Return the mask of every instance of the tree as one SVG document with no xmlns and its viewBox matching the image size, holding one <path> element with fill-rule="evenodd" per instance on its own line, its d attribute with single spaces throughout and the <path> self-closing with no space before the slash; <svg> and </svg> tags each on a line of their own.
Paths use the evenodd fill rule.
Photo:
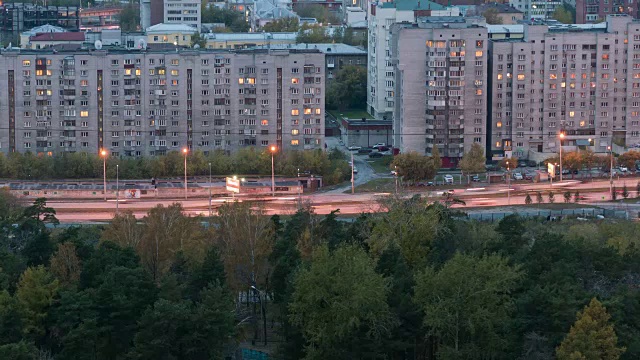
<svg viewBox="0 0 640 360">
<path fill-rule="evenodd" d="M 206 48 L 206 38 L 199 33 L 194 33 L 191 37 L 191 46 L 193 47 L 196 45 L 203 49 Z"/>
<path fill-rule="evenodd" d="M 109 224 L 102 233 L 101 240 L 112 242 L 122 247 L 130 247 L 134 249 L 137 249 L 144 233 L 144 227 L 140 224 L 131 211 L 123 211 L 125 212 L 116 213 Z"/>
<path fill-rule="evenodd" d="M 300 28 L 296 40 L 297 43 L 328 43 L 333 41 L 333 39 L 329 33 L 326 28 L 320 25 L 311 25 L 303 24 Z"/>
<path fill-rule="evenodd" d="M 47 271 L 43 266 L 27 268 L 21 277 L 19 283 L 16 293 L 17 304 L 24 325 L 23 332 L 26 335 L 41 336 L 45 334 L 45 321 L 49 309 L 59 289 L 59 283 Z"/>
<path fill-rule="evenodd" d="M 576 321 L 565 338 L 557 349 L 556 354 L 559 360 L 587 359 L 612 360 L 619 359 L 624 352 L 625 348 L 617 346 L 617 337 L 615 333 L 613 325 L 609 324 L 610 315 L 607 312 L 605 307 L 594 297 L 589 304 L 585 307 L 583 312 L 579 312 Z"/>
<path fill-rule="evenodd" d="M 222 8 L 222 9 L 215 6 L 208 6 L 207 1 L 202 1 L 201 12 L 202 23 L 224 23 L 226 28 L 228 28 L 233 32 L 246 32 L 249 30 L 249 26 L 244 17 L 244 13 L 241 11 L 237 11 L 233 9 Z"/>
<path fill-rule="evenodd" d="M 517 168 L 518 164 L 518 159 L 514 157 L 509 158 L 505 157 L 499 162 L 499 166 L 504 169 L 506 169 L 513 170 Z"/>
<path fill-rule="evenodd" d="M 327 8 L 321 5 L 317 4 L 303 4 L 296 5 L 295 11 L 300 17 L 307 18 L 315 18 L 319 23 L 326 24 L 340 24 L 340 19 L 336 15 L 329 12 Z"/>
<path fill-rule="evenodd" d="M 132 32 L 139 31 L 140 23 L 140 15 L 139 8 L 133 4 L 129 4 L 123 8 L 118 16 L 121 30 L 124 32 Z M 142 29 L 143 31 L 146 29 Z"/>
<path fill-rule="evenodd" d="M 639 181 L 636 185 L 636 198 L 640 198 L 640 183 Z"/>
<path fill-rule="evenodd" d="M 613 201 L 617 200 L 617 187 L 615 186 L 612 187 L 612 192 L 611 196 Z"/>
<path fill-rule="evenodd" d="M 618 156 L 617 161 L 619 165 L 627 167 L 629 169 L 635 169 L 636 167 L 636 162 L 640 161 L 640 151 L 632 150 L 624 153 Z"/>
<path fill-rule="evenodd" d="M 532 200 L 530 195 L 531 194 L 527 193 L 525 199 L 525 203 L 526 205 L 530 205 L 532 204 Z"/>
<path fill-rule="evenodd" d="M 415 296 L 414 301 L 419 304 L 424 313 L 424 325 L 439 344 L 437 351 L 438 358 L 448 359 L 461 358 L 499 358 L 505 356 L 505 343 L 501 340 L 509 331 L 507 324 L 514 307 L 510 292 L 515 289 L 520 277 L 518 269 L 508 265 L 508 260 L 497 256 L 478 258 L 457 253 L 451 260 L 447 261 L 440 270 L 430 267 L 416 276 Z"/>
<path fill-rule="evenodd" d="M 367 74 L 366 67 L 351 65 L 346 65 L 338 71 L 327 92 L 327 105 L 329 108 L 342 110 L 351 109 L 364 109 L 366 102 L 366 92 Z"/>
<path fill-rule="evenodd" d="M 549 203 L 553 204 L 555 200 L 555 195 L 553 191 L 550 191 L 548 195 Z"/>
<path fill-rule="evenodd" d="M 313 260 L 309 268 L 302 268 L 295 278 L 293 299 L 289 306 L 291 322 L 302 329 L 306 342 L 306 359 L 325 359 L 370 358 L 381 352 L 379 340 L 388 334 L 395 323 L 386 301 L 389 289 L 387 280 L 381 275 L 375 272 L 375 264 L 362 249 L 350 245 L 340 247 L 331 254 L 327 246 L 321 246 L 314 251 Z"/>
<path fill-rule="evenodd" d="M 536 200 L 538 204 L 540 204 L 544 202 L 544 200 L 541 192 L 538 191 L 536 194 Z"/>
<path fill-rule="evenodd" d="M 561 4 L 563 5 L 557 7 L 552 15 L 552 19 L 554 19 L 562 23 L 566 24 L 570 24 L 575 23 L 574 18 L 575 20 L 575 9 L 573 9 L 573 13 L 572 14 L 571 9 L 564 4 Z"/>
<path fill-rule="evenodd" d="M 300 25 L 298 18 L 294 17 L 285 17 L 278 19 L 274 20 L 266 24 L 261 29 L 266 32 L 298 32 Z"/>
<path fill-rule="evenodd" d="M 419 154 L 416 152 L 410 152 L 401 154 L 395 156 L 391 166 L 397 168 L 398 176 L 401 176 L 404 180 L 416 182 L 421 180 L 432 179 L 436 174 L 437 169 L 436 169 L 432 158 Z"/>
<path fill-rule="evenodd" d="M 437 172 L 442 166 L 442 160 L 440 155 L 438 146 L 434 144 L 432 148 L 430 159 L 434 170 L 437 174 Z"/>
<path fill-rule="evenodd" d="M 572 195 L 570 191 L 565 191 L 563 195 L 564 199 L 565 204 L 566 203 L 569 203 L 571 200 Z"/>
<path fill-rule="evenodd" d="M 574 195 L 574 202 L 577 203 L 580 201 L 580 195 L 579 191 L 576 190 L 575 194 Z"/>
<path fill-rule="evenodd" d="M 495 8 L 492 7 L 483 12 L 482 15 L 486 20 L 487 25 L 488 24 L 503 24 L 503 20 L 502 19 L 499 15 L 499 11 Z"/>
<path fill-rule="evenodd" d="M 0 358 L 7 360 L 37 360 L 38 351 L 33 344 L 23 341 L 16 343 L 8 344 L 0 346 Z"/>
<path fill-rule="evenodd" d="M 626 182 L 624 185 L 623 183 L 622 194 L 623 198 L 626 199 L 629 197 L 629 192 L 626 186 Z"/>
<path fill-rule="evenodd" d="M 473 143 L 473 144 L 470 150 L 464 154 L 458 165 L 464 174 L 468 174 L 481 173 L 486 171 L 485 166 L 485 161 L 486 161 L 483 148 L 479 143 Z"/>
<path fill-rule="evenodd" d="M 71 286 L 75 286 L 79 282 L 81 270 L 81 266 L 80 261 L 76 253 L 76 247 L 72 242 L 68 242 L 59 245 L 57 251 L 51 259 L 50 269 L 53 275 L 59 280 L 62 285 Z"/>
</svg>

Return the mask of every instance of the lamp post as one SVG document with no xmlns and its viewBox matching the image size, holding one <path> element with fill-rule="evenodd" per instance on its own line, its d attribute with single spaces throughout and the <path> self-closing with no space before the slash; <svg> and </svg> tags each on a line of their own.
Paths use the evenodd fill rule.
<svg viewBox="0 0 640 360">
<path fill-rule="evenodd" d="M 272 196 L 275 196 L 275 179 L 274 160 L 274 155 L 277 150 L 277 147 L 272 145 L 270 148 L 271 156 L 272 174 L 271 178 L 272 186 Z"/>
<path fill-rule="evenodd" d="M 613 198 L 613 155 L 612 146 L 608 146 L 607 149 L 610 153 L 610 194 L 612 200 Z"/>
<path fill-rule="evenodd" d="M 563 180 L 563 176 L 562 159 L 562 140 L 563 140 L 565 136 L 563 131 L 562 130 L 559 134 L 559 142 L 560 144 L 559 151 L 560 172 L 560 182 L 564 181 Z"/>
<path fill-rule="evenodd" d="M 118 213 L 119 209 L 119 166 L 117 163 L 116 168 L 116 213 Z"/>
<path fill-rule="evenodd" d="M 211 218 L 212 214 L 212 196 L 211 191 L 212 181 L 211 176 L 212 170 L 211 172 L 212 166 L 210 162 L 209 164 L 209 218 Z"/>
<path fill-rule="evenodd" d="M 188 149 L 184 147 L 182 151 L 184 155 L 184 192 L 185 200 L 187 200 L 188 196 L 187 177 L 187 161 Z"/>
<path fill-rule="evenodd" d="M 261 293 L 255 286 L 251 286 L 252 290 L 257 293 L 261 306 L 262 315 L 263 319 L 263 337 L 264 337 L 263 341 L 265 348 L 267 345 L 267 329 L 266 310 L 265 305 L 263 301 Z M 254 337 L 254 343 L 257 338 L 257 325 L 255 330 Z"/>
<path fill-rule="evenodd" d="M 398 181 L 397 166 L 394 166 L 394 170 L 395 170 L 394 174 L 395 180 L 395 192 L 397 196 L 398 190 Z"/>
<path fill-rule="evenodd" d="M 354 179 L 355 181 L 354 174 L 354 165 L 355 167 L 354 161 L 353 152 L 351 152 L 351 187 L 352 193 L 353 195 L 355 191 L 354 186 Z"/>
<path fill-rule="evenodd" d="M 301 204 L 301 184 L 299 179 L 300 177 L 300 172 L 298 167 L 297 170 L 297 176 L 298 198 L 298 205 L 300 208 Z"/>
<path fill-rule="evenodd" d="M 508 201 L 508 205 L 510 205 L 510 172 L 509 161 L 506 162 L 507 168 L 507 187 Z"/>
<path fill-rule="evenodd" d="M 107 151 L 103 149 L 102 148 L 101 153 L 100 153 L 103 159 L 103 185 L 104 201 L 107 201 L 107 194 L 106 175 L 106 161 Z"/>
</svg>

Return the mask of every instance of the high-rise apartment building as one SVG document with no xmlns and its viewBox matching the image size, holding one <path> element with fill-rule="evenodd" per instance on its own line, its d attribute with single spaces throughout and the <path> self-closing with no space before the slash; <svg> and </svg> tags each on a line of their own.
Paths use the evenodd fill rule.
<svg viewBox="0 0 640 360">
<path fill-rule="evenodd" d="M 587 23 L 593 23 L 601 21 L 606 18 L 607 15 L 616 14 L 627 14 L 637 18 L 638 14 L 638 0 L 571 0 L 567 2 L 575 7 L 576 15 L 576 23 L 580 24 Z"/>
<path fill-rule="evenodd" d="M 597 152 L 606 152 L 611 143 L 640 144 L 640 23 L 627 15 L 609 15 L 606 20 L 606 30 L 601 27 L 553 26 L 524 24 L 524 38 L 520 40 L 493 40 L 489 47 L 491 63 L 488 75 L 490 80 L 488 129 L 490 136 L 488 147 L 490 154 L 495 157 L 510 156 L 533 158 L 538 154 L 558 153 L 560 145 L 559 132 L 567 134 L 562 144 L 564 150 L 573 150 L 579 147 L 585 147 Z"/>
<path fill-rule="evenodd" d="M 201 10 L 202 0 L 164 0 L 163 5 L 164 19 L 164 23 L 177 24 L 185 24 L 197 28 L 199 33 L 201 30 Z M 151 14 L 153 15 L 154 10 L 152 7 Z"/>
<path fill-rule="evenodd" d="M 372 3 L 369 8 L 368 21 L 368 45 L 367 110 L 373 116 L 380 119 L 385 118 L 390 119 L 394 108 L 394 73 L 393 66 L 390 61 L 390 30 L 392 25 L 396 23 L 415 23 L 417 16 L 460 16 L 460 10 L 454 7 L 446 8 L 436 3 L 424 0 L 397 0 L 389 2 Z"/>
<path fill-rule="evenodd" d="M 509 0 L 509 5 L 524 13 L 524 18 L 528 20 L 543 20 L 552 19 L 554 13 L 557 7 L 562 6 L 564 0 Z"/>
<path fill-rule="evenodd" d="M 391 62 L 393 66 L 395 102 L 393 115 L 394 143 L 402 152 L 415 151 L 429 156 L 436 145 L 446 167 L 455 165 L 474 142 L 484 145 L 486 141 L 488 36 L 486 28 L 470 23 L 459 17 L 427 17 L 418 19 L 417 24 L 396 24 L 391 27 Z"/>
<path fill-rule="evenodd" d="M 33 51 L 5 51 L 0 54 L 0 81 L 6 89 L 0 97 L 0 118 L 5 125 L 0 130 L 0 152 L 32 152 L 45 154 L 86 151 L 95 153 L 104 148 L 115 156 L 157 155 L 186 147 L 207 152 L 216 149 L 232 151 L 245 146 L 265 147 L 275 145 L 284 149 L 322 149 L 324 133 L 324 104 L 325 64 L 324 55 L 317 50 L 260 50 L 216 51 L 199 49 L 174 51 L 130 50 L 89 50 L 73 52 Z"/>
</svg>

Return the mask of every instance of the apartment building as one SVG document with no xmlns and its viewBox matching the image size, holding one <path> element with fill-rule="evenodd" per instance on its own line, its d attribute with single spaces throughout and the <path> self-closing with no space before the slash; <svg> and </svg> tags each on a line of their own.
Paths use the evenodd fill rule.
<svg viewBox="0 0 640 360">
<path fill-rule="evenodd" d="M 460 10 L 454 7 L 447 8 L 434 2 L 423 0 L 396 0 L 391 2 L 371 3 L 368 12 L 368 46 L 367 109 L 370 114 L 379 119 L 385 118 L 390 119 L 394 108 L 394 71 L 390 59 L 391 55 L 390 48 L 390 30 L 392 25 L 396 23 L 415 23 L 417 16 L 460 16 Z"/>
<path fill-rule="evenodd" d="M 558 6 L 562 6 L 564 0 L 508 0 L 509 5 L 524 13 L 524 18 L 530 20 L 545 20 L 553 18 L 553 14 Z"/>
<path fill-rule="evenodd" d="M 391 49 L 394 78 L 394 86 L 391 94 L 395 99 L 393 115 L 394 144 L 401 152 L 416 151 L 422 154 L 431 155 L 433 147 L 437 146 L 445 167 L 455 166 L 473 143 L 486 144 L 488 41 L 488 33 L 486 28 L 459 17 L 426 17 L 418 19 L 417 24 L 396 24 L 391 26 Z"/>
<path fill-rule="evenodd" d="M 275 145 L 282 149 L 315 149 L 323 147 L 324 127 L 324 55 L 317 50 L 177 50 L 160 51 L 142 50 L 91 50 L 64 52 L 22 50 L 0 52 L 0 81 L 7 89 L 0 97 L 0 118 L 5 126 L 0 131 L 0 152 L 30 151 L 41 154 L 82 151 L 95 153 L 104 148 L 114 156 L 130 156 L 157 155 L 186 147 L 206 152 L 216 149 L 232 151 L 245 146 L 265 147 Z"/>
<path fill-rule="evenodd" d="M 571 0 L 567 2 L 576 8 L 576 23 L 580 24 L 587 23 L 592 23 L 601 21 L 611 14 L 627 14 L 637 18 L 638 14 L 638 1 L 630 0 Z"/>
<path fill-rule="evenodd" d="M 201 30 L 201 12 L 202 0 L 164 0 L 163 5 L 163 14 L 164 12 L 163 22 L 170 24 L 185 24 L 195 28 L 200 32 Z"/>
<path fill-rule="evenodd" d="M 551 26 L 540 24 L 524 24 L 524 38 L 520 40 L 492 40 L 489 49 L 491 62 L 488 75 L 490 80 L 488 130 L 490 134 L 488 150 L 493 157 L 511 156 L 535 158 L 540 154 L 558 153 L 560 145 L 559 132 L 567 134 L 562 144 L 564 150 L 574 150 L 577 146 L 586 147 L 596 152 L 606 152 L 611 143 L 640 144 L 640 23 L 627 15 L 608 15 L 606 21 L 606 27 L 585 25 Z"/>
</svg>

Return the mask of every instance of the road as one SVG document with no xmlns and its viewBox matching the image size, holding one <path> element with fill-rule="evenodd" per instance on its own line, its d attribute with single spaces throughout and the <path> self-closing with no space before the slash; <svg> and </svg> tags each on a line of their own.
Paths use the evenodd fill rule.
<svg viewBox="0 0 640 360">
<path fill-rule="evenodd" d="M 379 177 L 370 165 L 365 160 L 367 155 L 357 155 L 355 152 L 353 157 L 355 166 L 358 171 L 355 175 L 354 186 L 356 187 Z M 339 145 L 339 139 L 334 137 L 324 139 L 329 149 L 337 148 L 348 156 L 351 156 L 351 152 L 343 145 Z M 326 194 L 341 194 L 350 189 L 351 189 L 351 184 L 343 186 L 324 192 Z"/>
</svg>

